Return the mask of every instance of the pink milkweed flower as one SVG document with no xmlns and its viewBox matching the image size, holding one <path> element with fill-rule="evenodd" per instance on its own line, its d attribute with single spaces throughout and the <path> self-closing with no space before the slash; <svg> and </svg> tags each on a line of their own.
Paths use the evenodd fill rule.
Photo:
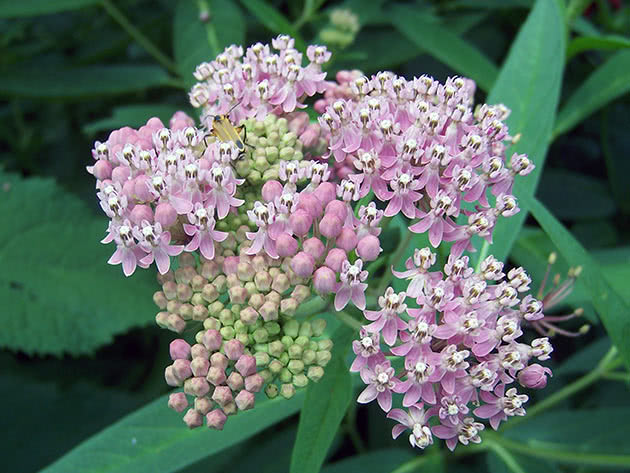
<svg viewBox="0 0 630 473">
<path fill-rule="evenodd" d="M 193 212 L 188 215 L 189 224 L 183 224 L 184 230 L 187 235 L 192 237 L 192 240 L 187 244 L 185 250 L 191 252 L 199 249 L 204 258 L 210 260 L 214 259 L 215 250 L 214 241 L 221 242 L 228 238 L 228 233 L 215 230 L 214 208 L 210 207 L 206 208 L 200 203 L 196 203 Z"/>
<path fill-rule="evenodd" d="M 108 234 L 101 242 L 105 244 L 114 241 L 117 243 L 117 248 L 108 261 L 108 264 L 115 265 L 122 263 L 123 273 L 128 277 L 132 275 L 135 270 L 137 265 L 144 267 L 149 266 L 140 263 L 141 258 L 146 257 L 146 252 L 138 245 L 133 236 L 134 228 L 127 218 L 120 226 L 109 225 Z"/>
<path fill-rule="evenodd" d="M 381 232 L 379 225 L 384 213 L 383 211 L 376 208 L 376 204 L 374 202 L 370 202 L 367 206 L 361 206 L 358 213 L 359 221 L 357 231 L 357 238 L 360 239 L 368 235 L 379 236 Z"/>
<path fill-rule="evenodd" d="M 466 417 L 462 419 L 460 418 L 457 423 L 453 424 L 446 421 L 446 424 L 437 425 L 432 428 L 432 431 L 435 436 L 446 441 L 447 447 L 452 451 L 454 450 L 458 442 L 458 441 L 464 445 L 468 445 L 470 443 L 481 443 L 481 438 L 479 434 L 485 427 L 484 425 L 478 422 L 477 423 L 473 417 Z"/>
<path fill-rule="evenodd" d="M 407 270 L 401 272 L 397 271 L 392 268 L 392 273 L 397 277 L 401 279 L 410 279 L 407 289 L 407 295 L 416 298 L 421 295 L 426 282 L 431 282 L 440 278 L 439 273 L 430 273 L 429 270 L 436 260 L 436 255 L 427 247 L 420 249 L 415 248 L 413 256 L 407 259 L 405 263 Z"/>
<path fill-rule="evenodd" d="M 411 354 L 405 358 L 405 367 L 407 371 L 407 380 L 400 382 L 399 391 L 405 393 L 402 404 L 405 408 L 414 405 L 421 399 L 430 404 L 435 404 L 436 400 L 436 395 L 433 387 L 435 368 L 421 353 L 418 357 Z"/>
<path fill-rule="evenodd" d="M 403 214 L 407 217 L 411 219 L 415 218 L 417 214 L 416 202 L 421 199 L 422 194 L 416 191 L 421 187 L 418 181 L 413 178 L 410 174 L 398 172 L 396 176 L 388 183 L 393 191 L 388 191 L 383 194 L 384 199 L 389 201 L 388 205 L 384 213 L 385 216 L 393 216 L 397 214 L 402 210 Z"/>
<path fill-rule="evenodd" d="M 526 395 L 518 395 L 516 388 L 510 388 L 505 393 L 505 384 L 501 383 L 494 389 L 495 395 L 487 391 L 482 391 L 480 397 L 486 404 L 474 410 L 474 414 L 483 419 L 489 419 L 491 425 L 494 430 L 497 430 L 501 422 L 507 420 L 508 416 L 525 416 L 525 409 L 521 406 L 528 401 L 529 397 Z"/>
<path fill-rule="evenodd" d="M 341 311 L 351 299 L 356 307 L 362 310 L 366 307 L 365 291 L 368 285 L 362 282 L 368 277 L 368 272 L 363 270 L 363 263 L 361 259 L 357 259 L 355 263 L 351 264 L 348 260 L 343 260 L 340 277 L 341 281 L 338 285 L 337 294 L 336 294 L 334 303 L 336 311 Z"/>
<path fill-rule="evenodd" d="M 413 447 L 417 447 L 421 449 L 425 448 L 433 443 L 433 437 L 428 422 L 428 417 L 425 412 L 422 403 L 410 406 L 408 412 L 402 409 L 393 409 L 387 415 L 388 418 L 395 420 L 400 423 L 392 428 L 392 437 L 396 440 L 405 430 L 410 429 L 409 442 Z"/>
<path fill-rule="evenodd" d="M 275 222 L 275 209 L 273 203 L 262 204 L 261 202 L 256 201 L 252 210 L 247 211 L 247 215 L 252 222 L 258 226 L 258 232 L 246 232 L 247 238 L 252 241 L 251 247 L 246 250 L 246 254 L 254 255 L 258 254 L 263 248 L 270 257 L 276 259 L 279 257 L 276 248 L 275 241 L 272 237 L 271 232 L 271 228 Z"/>
<path fill-rule="evenodd" d="M 446 219 L 452 216 L 457 216 L 459 210 L 453 204 L 453 198 L 444 191 L 438 190 L 436 194 L 430 201 L 431 210 L 428 212 L 417 210 L 417 215 L 421 220 L 408 228 L 415 233 L 423 233 L 429 230 L 429 239 L 433 247 L 437 247 L 441 242 L 445 233 L 451 231 L 453 227 Z"/>
<path fill-rule="evenodd" d="M 436 376 L 440 378 L 439 380 L 445 392 L 452 395 L 455 391 L 455 383 L 456 379 L 461 378 L 467 375 L 466 371 L 470 365 L 466 360 L 471 352 L 467 350 L 458 350 L 456 345 L 448 345 L 441 352 L 432 355 L 432 361 L 436 366 Z"/>
<path fill-rule="evenodd" d="M 388 192 L 386 183 L 381 176 L 381 162 L 379 158 L 375 153 L 359 151 L 359 156 L 353 160 L 354 167 L 362 174 L 352 174 L 352 177 L 361 182 L 360 189 L 360 198 L 365 197 L 371 189 L 380 200 L 386 200 L 385 196 Z"/>
<path fill-rule="evenodd" d="M 354 340 L 352 343 L 352 349 L 356 356 L 350 368 L 350 372 L 358 372 L 366 365 L 373 367 L 377 363 L 381 363 L 385 360 L 384 356 L 380 350 L 380 345 L 379 341 L 380 337 L 380 333 L 374 333 L 370 334 L 364 327 L 360 329 L 359 336 L 361 340 Z"/>
<path fill-rule="evenodd" d="M 148 253 L 141 261 L 144 264 L 150 265 L 155 260 L 158 270 L 161 274 L 165 274 L 170 269 L 170 260 L 169 256 L 177 256 L 184 250 L 184 245 L 170 245 L 171 236 L 169 231 L 162 231 L 162 227 L 159 222 L 152 225 L 146 221 L 141 221 L 141 228 L 134 228 L 134 235 L 138 241 L 139 246 Z"/>
<path fill-rule="evenodd" d="M 364 310 L 364 314 L 365 318 L 373 322 L 365 328 L 370 332 L 382 332 L 384 340 L 388 345 L 392 346 L 398 337 L 398 331 L 406 329 L 408 325 L 398 315 L 406 311 L 407 306 L 404 302 L 406 297 L 406 293 L 395 294 L 393 288 L 389 287 L 385 292 L 384 296 L 380 296 L 378 300 L 381 310 L 377 311 Z"/>
<path fill-rule="evenodd" d="M 231 167 L 222 165 L 215 162 L 207 175 L 207 177 L 210 187 L 207 204 L 215 208 L 219 219 L 225 218 L 232 207 L 238 207 L 244 203 L 244 200 L 238 199 L 234 197 L 238 185 L 242 184 L 244 180 L 235 178 L 232 171 Z"/>
<path fill-rule="evenodd" d="M 381 364 L 377 364 L 373 369 L 366 365 L 360 371 L 360 376 L 364 383 L 368 385 L 358 397 L 357 402 L 364 404 L 377 399 L 379 406 L 386 412 L 390 411 L 392 404 L 392 392 L 400 382 L 394 375 L 395 371 L 388 360 Z"/>
</svg>

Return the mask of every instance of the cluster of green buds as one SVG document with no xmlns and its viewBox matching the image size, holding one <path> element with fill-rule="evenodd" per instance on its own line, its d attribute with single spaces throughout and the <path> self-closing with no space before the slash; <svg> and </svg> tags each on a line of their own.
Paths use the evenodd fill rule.
<svg viewBox="0 0 630 473">
<path fill-rule="evenodd" d="M 241 227 L 218 246 L 213 261 L 187 253 L 178 256 L 179 267 L 159 277 L 163 289 L 154 294 L 154 301 L 161 310 L 155 318 L 159 326 L 181 334 L 195 332 L 193 346 L 183 339 L 172 341 L 170 352 L 173 363 L 166 368 L 165 377 L 168 384 L 175 387 L 183 386 L 183 391 L 171 394 L 169 406 L 179 412 L 187 410 L 183 420 L 191 428 L 202 426 L 204 417 L 209 427 L 222 429 L 228 415 L 252 408 L 254 404 L 254 394 L 262 389 L 270 399 L 279 395 L 290 399 L 298 388 L 305 387 L 310 380 L 319 381 L 331 357 L 332 341 L 323 335 L 327 323 L 323 319 L 299 322 L 294 317 L 299 305 L 311 297 L 311 290 L 290 267 L 290 258 L 273 259 L 265 254 L 250 256 L 245 253 L 250 244 L 245 235 L 248 227 Z M 189 397 L 194 398 L 190 408 Z"/>
<path fill-rule="evenodd" d="M 320 31 L 320 39 L 326 44 L 331 47 L 342 49 L 353 43 L 360 28 L 359 20 L 357 15 L 349 9 L 341 8 L 330 11 L 330 22 L 325 28 Z"/>
</svg>

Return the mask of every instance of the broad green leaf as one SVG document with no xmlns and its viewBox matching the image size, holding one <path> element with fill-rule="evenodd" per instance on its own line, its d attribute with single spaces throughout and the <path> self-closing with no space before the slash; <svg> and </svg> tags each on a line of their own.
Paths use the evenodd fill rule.
<svg viewBox="0 0 630 473">
<path fill-rule="evenodd" d="M 97 120 L 89 123 L 83 126 L 82 130 L 84 134 L 92 135 L 100 131 L 110 130 L 126 126 L 137 128 L 145 124 L 150 117 L 157 117 L 161 119 L 163 123 L 167 124 L 173 114 L 182 108 L 174 105 L 162 104 L 136 104 L 116 107 L 112 110 L 112 114 L 110 117 Z"/>
<path fill-rule="evenodd" d="M 630 91 L 630 51 L 619 51 L 612 56 L 603 64 L 597 68 L 575 92 L 569 98 L 558 114 L 554 132 L 554 137 L 569 131 L 587 117 L 610 102 Z"/>
<path fill-rule="evenodd" d="M 331 362 L 327 365 L 324 377 L 317 383 L 309 383 L 303 408 L 300 415 L 300 421 L 292 456 L 290 472 L 295 473 L 315 473 L 319 472 L 335 434 L 345 414 L 353 393 L 350 372 L 345 360 L 347 351 L 354 332 L 345 325 L 338 328 L 334 338 L 334 346 Z"/>
<path fill-rule="evenodd" d="M 603 358 L 610 348 L 611 343 L 609 337 L 602 337 L 582 348 L 577 352 L 573 354 L 567 359 L 563 361 L 559 368 L 553 369 L 553 376 L 576 376 L 590 371 L 595 369 L 600 360 Z"/>
<path fill-rule="evenodd" d="M 601 152 L 603 152 L 609 184 L 617 204 L 625 214 L 630 214 L 630 199 L 628 199 L 626 176 L 630 173 L 630 159 L 626 159 L 630 154 L 630 136 L 627 131 L 630 130 L 630 103 L 626 101 L 618 101 L 603 109 L 601 116 Z"/>
<path fill-rule="evenodd" d="M 45 469 L 40 473 L 123 473 L 134 472 L 167 473 L 174 472 L 188 465 L 240 442 L 300 410 L 305 394 L 301 391 L 288 401 L 280 397 L 271 400 L 263 399 L 264 395 L 258 397 L 255 408 L 238 414 L 228 419 L 223 431 L 212 431 L 204 427 L 192 430 L 187 429 L 181 419 L 182 415 L 167 408 L 168 396 L 163 396 L 119 421 L 87 440 Z"/>
<path fill-rule="evenodd" d="M 401 448 L 392 448 L 373 451 L 369 453 L 355 456 L 327 465 L 322 469 L 322 473 L 355 473 L 378 472 L 388 473 L 394 471 L 396 467 L 412 459 L 417 455 L 409 448 L 405 449 Z"/>
<path fill-rule="evenodd" d="M 562 82 L 565 29 L 563 11 L 556 0 L 538 0 L 518 34 L 512 46 L 495 84 L 487 100 L 489 104 L 503 103 L 513 111 L 507 121 L 511 135 L 522 134 L 521 140 L 507 151 L 508 158 L 514 153 L 526 153 L 537 167 L 528 177 L 516 176 L 513 193 L 518 198 L 534 194 L 544 163 L 551 135 Z M 506 259 L 527 215 L 527 206 L 520 201 L 521 212 L 511 218 L 499 218 L 493 233 L 493 243 L 488 251 L 500 260 Z M 486 250 L 488 245 L 484 244 Z"/>
<path fill-rule="evenodd" d="M 412 7 L 400 5 L 394 5 L 391 9 L 390 16 L 393 26 L 420 48 L 452 68 L 458 73 L 471 78 L 475 80 L 481 89 L 488 90 L 492 87 L 497 77 L 497 68 L 487 57 L 468 42 L 434 21 L 427 14 Z"/>
<path fill-rule="evenodd" d="M 535 218 L 561 253 L 572 266 L 582 266 L 583 270 L 580 276 L 605 327 L 614 344 L 618 349 L 627 366 L 630 366 L 630 345 L 628 341 L 630 337 L 630 305 L 620 297 L 605 278 L 599 266 L 580 244 L 560 222 L 538 201 L 534 198 L 526 196 L 524 200 Z"/>
<path fill-rule="evenodd" d="M 151 322 L 157 310 L 152 301 L 152 295 L 158 287 L 153 270 L 139 271 L 130 278 L 125 278 L 120 268 L 108 265 L 107 261 L 115 248 L 100 244 L 107 227 L 107 218 L 94 216 L 80 200 L 64 191 L 50 179 L 33 178 L 25 179 L 0 173 L 0 214 L 4 220 L 0 230 L 0 295 L 4 307 L 0 312 L 0 347 L 23 351 L 30 354 L 86 354 L 111 341 L 114 335 Z"/>
<path fill-rule="evenodd" d="M 521 7 L 522 8 L 530 8 L 533 4 L 535 0 L 456 0 L 446 4 L 445 7 L 451 9 L 468 8 L 481 9 L 479 8 L 492 9 L 504 9 Z"/>
<path fill-rule="evenodd" d="M 0 76 L 0 95 L 21 96 L 19 97 L 55 99 L 60 98 L 80 99 L 95 96 L 121 94 L 140 91 L 151 88 L 172 85 L 172 81 L 164 69 L 156 66 L 132 65 L 101 65 L 74 67 L 63 67 L 43 66 L 35 68 L 21 68 L 17 66 L 4 72 Z"/>
<path fill-rule="evenodd" d="M 176 64 L 187 86 L 191 87 L 196 81 L 192 75 L 198 64 L 211 61 L 227 47 L 232 44 L 243 45 L 245 38 L 245 27 L 241 12 L 236 3 L 229 0 L 212 0 L 208 2 L 210 17 L 206 24 L 199 19 L 200 14 L 197 0 L 179 0 L 175 10 L 173 39 L 174 43 L 173 47 Z"/>
<path fill-rule="evenodd" d="M 240 0 L 244 7 L 268 29 L 277 34 L 286 34 L 295 39 L 295 48 L 306 53 L 306 45 L 299 32 L 292 25 L 287 18 L 267 2 L 263 0 Z"/>
<path fill-rule="evenodd" d="M 569 44 L 567 50 L 567 61 L 581 52 L 593 50 L 614 50 L 630 48 L 630 39 L 623 36 L 615 35 L 607 35 L 605 36 L 583 36 L 573 39 Z"/>
<path fill-rule="evenodd" d="M 48 14 L 78 9 L 94 5 L 99 4 L 101 0 L 30 0 L 26 1 L 6 0 L 0 0 L 0 18 L 11 18 L 32 16 Z"/>
</svg>

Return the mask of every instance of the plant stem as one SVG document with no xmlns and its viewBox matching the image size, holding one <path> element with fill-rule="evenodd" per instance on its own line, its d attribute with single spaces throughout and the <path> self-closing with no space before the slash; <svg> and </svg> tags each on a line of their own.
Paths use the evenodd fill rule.
<svg viewBox="0 0 630 473">
<path fill-rule="evenodd" d="M 523 421 L 529 419 L 554 406 L 574 394 L 586 388 L 597 381 L 609 370 L 619 365 L 622 360 L 615 360 L 618 352 L 616 347 L 612 346 L 604 357 L 600 361 L 594 370 L 561 389 L 537 404 L 531 408 L 527 410 L 527 415 L 523 417 L 516 417 L 502 427 L 501 431 L 509 429 Z"/>
<path fill-rule="evenodd" d="M 160 50 L 157 46 L 152 43 L 150 39 L 143 34 L 137 27 L 133 25 L 120 9 L 113 4 L 111 0 L 101 0 L 101 4 L 110 17 L 115 21 L 139 44 L 159 63 L 175 75 L 179 75 L 176 64 Z"/>
<path fill-rule="evenodd" d="M 355 449 L 357 453 L 362 454 L 367 451 L 364 443 L 356 427 L 356 415 L 357 405 L 356 403 L 352 403 L 347 413 L 346 418 L 346 430 Z"/>
<path fill-rule="evenodd" d="M 490 246 L 488 242 L 484 240 L 481 248 L 479 254 L 475 268 L 475 273 L 479 273 L 481 264 L 486 257 L 488 253 Z"/>
<path fill-rule="evenodd" d="M 399 246 L 396 251 L 389 260 L 384 274 L 378 286 L 376 294 L 380 295 L 384 292 L 393 277 L 393 273 L 389 267 L 397 263 L 407 248 L 413 236 L 413 232 L 407 232 L 405 237 Z"/>
<path fill-rule="evenodd" d="M 488 448 L 492 451 L 501 459 L 508 469 L 514 473 L 527 473 L 523 469 L 518 463 L 512 454 L 507 450 L 499 443 L 494 441 L 493 441 L 492 437 L 488 439 L 484 439 L 484 443 L 488 442 Z"/>
<path fill-rule="evenodd" d="M 348 326 L 354 330 L 360 330 L 362 326 L 360 322 L 350 315 L 343 311 L 339 311 L 334 313 L 340 321 Z"/>
<path fill-rule="evenodd" d="M 626 372 L 608 372 L 603 374 L 602 378 L 610 380 L 626 382 L 630 382 L 630 373 Z"/>
<path fill-rule="evenodd" d="M 571 0 L 566 10 L 566 16 L 567 24 L 571 24 L 574 19 L 582 14 L 587 7 L 592 3 L 592 0 Z"/>
<path fill-rule="evenodd" d="M 416 457 L 406 462 L 391 472 L 392 473 L 409 473 L 415 471 L 420 471 L 419 467 L 430 460 L 435 454 L 424 454 L 424 455 Z"/>
</svg>

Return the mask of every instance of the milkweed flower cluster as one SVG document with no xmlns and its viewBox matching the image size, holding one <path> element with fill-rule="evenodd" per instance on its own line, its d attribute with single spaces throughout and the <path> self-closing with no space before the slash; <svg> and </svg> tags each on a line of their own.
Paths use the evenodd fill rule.
<svg viewBox="0 0 630 473">
<path fill-rule="evenodd" d="M 478 420 L 487 418 L 494 429 L 510 417 L 525 415 L 524 405 L 529 398 L 510 385 L 517 381 L 526 388 L 543 388 L 550 370 L 532 362 L 548 360 L 553 349 L 547 337 L 534 339 L 529 344 L 519 341 L 526 326 L 542 319 L 543 303 L 527 294 L 531 280 L 522 268 L 511 269 L 505 276 L 502 264 L 491 255 L 482 262 L 479 274 L 470 269 L 468 258 L 451 255 L 442 271 L 431 271 L 437 256 L 428 248 L 416 249 L 403 272 L 394 271 L 395 276 L 408 281 L 407 291 L 396 293 L 390 286 L 379 300 L 380 310 L 364 310 L 365 319 L 372 322 L 361 329 L 360 338 L 352 344 L 356 357 L 350 370 L 360 372 L 361 378 L 367 386 L 358 398 L 360 404 L 376 400 L 389 417 L 399 422 L 392 431 L 395 438 L 408 428 L 411 432 L 409 439 L 413 446 L 424 448 L 433 442 L 433 436 L 443 439 L 452 451 L 458 443 L 481 442 L 480 433 L 485 425 Z M 402 409 L 392 409 L 392 394 L 402 394 Z M 406 304 L 413 300 L 419 308 L 412 308 Z M 397 374 L 392 364 L 401 366 Z"/>
<path fill-rule="evenodd" d="M 166 383 L 181 390 L 170 395 L 169 406 L 181 414 L 190 429 L 204 424 L 221 430 L 229 415 L 254 407 L 256 392 L 289 398 L 300 388 L 320 379 L 331 356 L 332 344 L 322 319 L 302 319 L 315 293 L 338 312 L 353 304 L 369 321 L 353 346 L 356 358 L 352 366 L 367 385 L 358 402 L 376 401 L 398 423 L 393 432 L 395 437 L 410 428 L 412 445 L 424 448 L 439 436 L 452 450 L 457 443 L 477 442 L 483 425 L 477 419 L 488 419 L 493 428 L 510 415 L 523 415 L 526 397 L 510 386 L 517 380 L 526 387 L 543 387 L 550 370 L 530 361 L 547 359 L 552 348 L 544 337 L 528 345 L 517 341 L 525 324 L 549 328 L 540 302 L 524 294 L 530 279 L 520 267 L 503 274 L 502 264 L 489 256 L 476 275 L 463 255 L 475 234 L 490 241 L 496 219 L 513 215 L 520 210 L 511 191 L 515 175 L 527 175 L 534 166 L 524 154 L 506 158 L 506 148 L 513 141 L 504 122 L 510 112 L 503 106 L 482 105 L 472 112 L 473 81 L 452 77 L 442 84 L 425 75 L 410 81 L 386 72 L 367 78 L 358 71 L 340 71 L 335 82 L 328 82 L 322 68 L 332 55 L 323 46 L 308 46 L 305 61 L 291 37 L 280 35 L 270 45 L 230 46 L 214 60 L 200 64 L 193 73 L 198 82 L 189 93 L 190 104 L 201 109 L 201 125 L 180 111 L 166 125 L 154 117 L 137 130 L 127 127 L 112 132 L 105 142 L 96 142 L 92 154 L 96 162 L 87 169 L 94 177 L 101 207 L 110 220 L 104 242 L 117 245 L 109 264 L 121 264 L 125 276 L 155 263 L 161 288 L 154 296 L 157 325 L 181 335 L 169 345 L 172 362 L 165 370 Z M 370 307 L 368 263 L 380 258 L 382 223 L 401 213 L 411 232 L 428 233 L 432 246 L 454 242 L 444 272 L 430 271 L 436 256 L 427 248 L 417 251 L 397 277 L 410 281 L 405 292 L 395 294 L 391 288 L 378 299 L 380 310 Z M 324 94 L 313 105 L 320 118 L 314 123 L 303 110 L 314 94 Z M 402 409 L 392 409 L 393 393 L 403 394 Z M 391 357 L 399 358 L 403 365 L 397 373 Z M 219 126 L 235 127 L 230 133 L 218 133 Z M 407 307 L 407 298 L 414 299 L 419 308 Z"/>
</svg>

